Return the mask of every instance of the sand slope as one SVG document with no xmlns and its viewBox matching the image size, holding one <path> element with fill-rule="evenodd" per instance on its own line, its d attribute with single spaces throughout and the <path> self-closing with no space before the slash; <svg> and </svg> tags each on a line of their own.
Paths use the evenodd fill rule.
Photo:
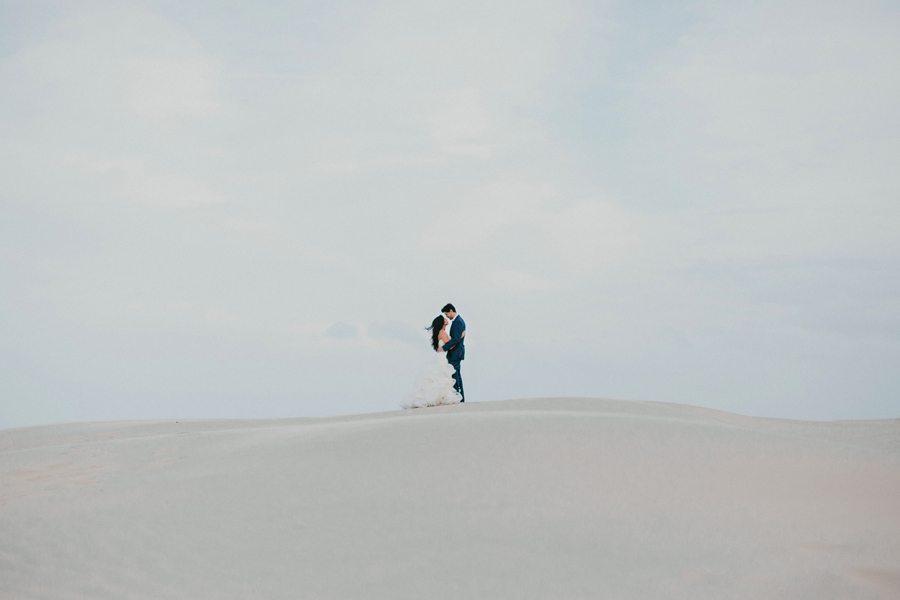
<svg viewBox="0 0 900 600">
<path fill-rule="evenodd" d="M 237 421 L 127 422 L 58 425 L 0 431 L 0 598 L 96 599 L 367 598 L 403 599 L 728 598 L 900 598 L 900 420 L 819 423 L 751 418 L 673 404 L 582 399 L 536 399 L 462 405 L 340 418 Z"/>
</svg>

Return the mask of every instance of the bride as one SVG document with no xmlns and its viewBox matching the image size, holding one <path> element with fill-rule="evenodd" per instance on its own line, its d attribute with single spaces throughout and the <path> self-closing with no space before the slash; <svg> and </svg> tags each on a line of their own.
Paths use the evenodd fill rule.
<svg viewBox="0 0 900 600">
<path fill-rule="evenodd" d="M 401 404 L 401 408 L 407 409 L 458 403 L 463 399 L 454 388 L 454 367 L 447 362 L 446 354 L 443 350 L 442 345 L 450 340 L 446 328 L 448 321 L 441 315 L 433 320 L 432 324 L 428 329 L 432 331 L 432 346 L 437 354 L 435 360 L 427 366 L 417 381 L 415 391 L 406 398 Z"/>
</svg>

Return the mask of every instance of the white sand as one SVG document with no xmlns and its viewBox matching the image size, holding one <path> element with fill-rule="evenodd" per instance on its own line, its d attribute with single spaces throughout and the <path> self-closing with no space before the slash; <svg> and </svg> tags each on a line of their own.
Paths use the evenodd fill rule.
<svg viewBox="0 0 900 600">
<path fill-rule="evenodd" d="M 750 418 L 674 404 L 578 399 L 541 399 L 470 404 L 342 418 L 237 421 L 131 422 L 56 425 L 0 431 L 0 598 L 180 599 L 371 598 L 397 599 L 740 598 L 839 599 L 900 598 L 900 419 L 822 423 Z"/>
</svg>

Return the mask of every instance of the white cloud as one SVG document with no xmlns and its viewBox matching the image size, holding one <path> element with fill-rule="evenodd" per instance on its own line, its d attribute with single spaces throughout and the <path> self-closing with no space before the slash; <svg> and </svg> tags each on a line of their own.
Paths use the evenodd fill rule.
<svg viewBox="0 0 900 600">
<path fill-rule="evenodd" d="M 236 321 L 240 315 L 221 307 L 199 304 L 195 304 L 188 302 L 169 302 L 165 304 L 160 304 L 152 302 L 131 302 L 126 304 L 126 308 L 131 311 L 145 311 L 149 313 L 164 309 L 170 312 L 174 312 L 194 320 L 218 323 L 231 323 Z"/>
<path fill-rule="evenodd" d="M 490 158 L 491 149 L 482 141 L 488 130 L 488 121 L 486 112 L 477 100 L 477 92 L 473 87 L 450 92 L 448 106 L 440 112 L 427 119 L 429 132 L 441 145 L 444 152 L 451 155 L 471 156 L 481 158 Z"/>
<path fill-rule="evenodd" d="M 889 115 L 900 102 L 900 71 L 895 67 L 900 48 L 897 13 L 878 15 L 874 3 L 808 2 L 803 1 L 760 5 L 738 3 L 733 7 L 709 3 L 701 11 L 704 19 L 630 86 L 620 105 L 634 161 L 664 183 L 696 186 L 710 200 L 757 207 L 869 205 L 895 201 L 884 190 L 900 185 L 896 159 L 900 150 L 900 120 Z"/>
<path fill-rule="evenodd" d="M 497 287 L 506 292 L 513 293 L 525 293 L 535 291 L 547 291 L 557 289 L 560 285 L 554 281 L 538 277 L 532 274 L 518 271 L 497 271 L 492 274 L 490 278 Z"/>
<path fill-rule="evenodd" d="M 534 243 L 543 243 L 546 250 L 563 258 L 576 267 L 589 267 L 620 259 L 638 240 L 636 229 L 623 210 L 611 201 L 592 200 L 579 202 L 564 209 L 555 209 L 548 205 L 551 199 L 556 201 L 557 191 L 550 185 L 535 186 L 514 180 L 505 180 L 476 190 L 445 219 L 425 231 L 422 241 L 424 246 L 436 250 L 443 250 L 446 231 L 452 231 L 455 243 L 462 248 L 471 249 L 490 245 L 499 232 L 507 228 L 526 226 L 539 233 Z"/>
<path fill-rule="evenodd" d="M 150 175 L 143 159 L 96 159 L 75 155 L 70 155 L 63 158 L 63 165 L 80 166 L 91 171 L 102 173 L 118 171 L 126 175 L 122 190 L 126 198 L 137 203 L 161 207 L 189 207 L 215 204 L 225 201 L 223 197 L 209 190 L 201 182 L 172 175 Z"/>
<path fill-rule="evenodd" d="M 388 320 L 371 324 L 368 329 L 368 335 L 374 340 L 380 341 L 388 339 L 398 341 L 416 346 L 421 346 L 423 341 L 428 339 L 425 330 L 417 328 L 405 322 L 394 320 Z"/>
<path fill-rule="evenodd" d="M 210 97 L 211 80 L 217 69 L 209 62 L 194 59 L 186 60 L 132 59 L 126 64 L 133 77 L 128 106 L 139 115 L 158 119 L 169 117 L 206 116 L 214 112 L 218 106 Z"/>
<path fill-rule="evenodd" d="M 351 173 L 359 169 L 359 163 L 355 161 L 347 161 L 345 162 L 323 162 L 316 165 L 316 169 L 321 172 L 328 175 L 342 175 Z"/>
<path fill-rule="evenodd" d="M 896 201 L 900 182 L 900 124 L 895 107 L 900 105 L 900 71 L 895 67 L 900 53 L 900 14 L 879 9 L 875 3 L 809 2 L 804 1 L 758 5 L 752 3 L 708 4 L 701 7 L 701 21 L 668 50 L 628 88 L 620 105 L 628 159 L 620 163 L 651 186 L 655 204 L 666 209 L 648 221 L 663 263 L 671 258 L 718 263 L 764 259 L 817 260 L 897 257 L 900 253 L 900 204 Z"/>
<path fill-rule="evenodd" d="M 532 217 L 540 214 L 542 202 L 556 195 L 555 189 L 550 185 L 536 186 L 514 180 L 503 180 L 477 189 L 460 201 L 453 203 L 454 210 L 439 223 L 429 228 L 424 232 L 422 240 L 424 246 L 437 250 L 444 249 L 444 236 L 447 231 L 452 231 L 454 239 L 459 246 L 468 248 L 484 244 L 490 240 L 498 230 L 511 224 L 527 221 Z"/>
<path fill-rule="evenodd" d="M 237 318 L 236 314 L 222 308 L 210 307 L 205 314 L 205 319 L 209 321 L 223 323 L 227 323 L 234 322 Z"/>
<path fill-rule="evenodd" d="M 274 229 L 274 225 L 270 223 L 238 219 L 232 219 L 227 222 L 228 229 L 240 232 L 263 233 Z"/>
<path fill-rule="evenodd" d="M 84 15 L 64 20 L 49 31 L 50 37 L 21 47 L 0 63 L 0 85 L 14 84 L 10 91 L 17 100 L 53 106 L 60 115 L 76 114 L 80 122 L 90 120 L 94 126 L 109 127 L 109 121 L 119 113 L 130 112 L 157 120 L 169 117 L 194 117 L 210 115 L 220 104 L 214 96 L 219 87 L 222 63 L 179 26 L 158 14 L 135 8 L 121 8 L 116 10 L 88 10 Z"/>
<path fill-rule="evenodd" d="M 359 335 L 359 331 L 356 325 L 349 324 L 344 322 L 336 322 L 325 330 L 324 335 L 329 338 L 340 340 L 358 339 Z"/>
<path fill-rule="evenodd" d="M 588 267 L 617 260 L 625 255 L 628 250 L 638 242 L 638 237 L 632 225 L 622 210 L 610 202 L 592 201 L 583 201 L 561 212 L 546 212 L 533 216 L 534 223 L 538 224 L 548 232 L 559 253 L 575 265 L 582 267 Z"/>
</svg>

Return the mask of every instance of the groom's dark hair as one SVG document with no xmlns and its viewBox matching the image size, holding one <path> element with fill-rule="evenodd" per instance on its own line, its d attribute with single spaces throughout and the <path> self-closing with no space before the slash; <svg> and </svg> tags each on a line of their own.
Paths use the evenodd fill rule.
<svg viewBox="0 0 900 600">
<path fill-rule="evenodd" d="M 457 312 L 455 308 L 452 304 L 448 303 L 442 308 L 441 312 L 443 313 L 449 311 Z"/>
</svg>

